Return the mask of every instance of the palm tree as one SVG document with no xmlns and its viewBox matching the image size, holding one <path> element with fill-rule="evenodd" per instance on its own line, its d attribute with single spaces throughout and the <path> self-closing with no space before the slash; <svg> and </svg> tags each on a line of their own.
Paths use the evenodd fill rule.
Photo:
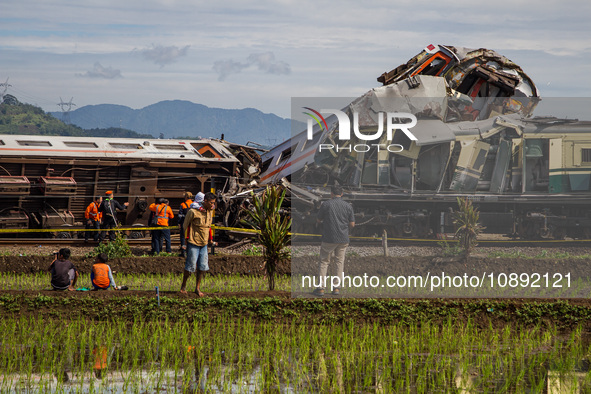
<svg viewBox="0 0 591 394">
<path fill-rule="evenodd" d="M 243 221 L 259 231 L 257 239 L 264 249 L 263 255 L 265 259 L 265 265 L 269 286 L 269 290 L 274 290 L 275 286 L 275 275 L 277 264 L 289 258 L 290 254 L 285 249 L 290 242 L 290 238 L 291 218 L 280 211 L 285 197 L 286 191 L 277 186 L 267 186 L 264 192 L 260 195 L 251 194 L 253 198 L 253 211 L 247 211 L 250 218 Z"/>
</svg>

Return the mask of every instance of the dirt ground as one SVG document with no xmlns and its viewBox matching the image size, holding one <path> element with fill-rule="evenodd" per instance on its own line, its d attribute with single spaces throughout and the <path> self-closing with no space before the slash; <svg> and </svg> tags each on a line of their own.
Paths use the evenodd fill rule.
<svg viewBox="0 0 591 394">
<path fill-rule="evenodd" d="M 114 273 L 137 274 L 151 274 L 182 273 L 184 268 L 184 258 L 173 256 L 162 256 L 144 257 L 132 256 L 134 257 L 112 259 L 109 263 Z M 262 273 L 263 258 L 259 256 L 225 255 L 217 256 L 209 255 L 210 274 L 216 275 L 223 274 L 235 274 L 250 275 Z M 51 256 L 0 256 L 0 272 L 7 272 L 23 274 L 46 272 L 52 260 Z M 88 274 L 94 262 L 93 258 L 87 258 L 80 256 L 72 256 L 70 259 L 74 264 L 81 274 Z M 285 263 L 280 266 L 279 274 L 288 274 L 290 270 L 289 264 Z"/>
<path fill-rule="evenodd" d="M 347 256 L 345 265 L 345 269 L 348 275 L 362 275 L 367 272 L 373 275 L 425 275 L 429 272 L 443 271 L 450 275 L 476 274 L 484 271 L 489 272 L 517 273 L 554 272 L 566 273 L 570 272 L 573 278 L 591 278 L 591 259 L 574 257 L 564 259 L 552 258 L 520 258 L 472 256 L 466 261 L 459 258 L 432 256 L 416 256 L 392 257 L 372 256 L 363 257 Z M 109 262 L 114 272 L 130 274 L 150 274 L 183 273 L 184 258 L 173 256 L 140 257 L 134 256 L 127 258 L 116 258 Z M 209 255 L 210 274 L 215 275 L 233 274 L 246 275 L 262 275 L 264 259 L 259 256 L 227 255 Z M 52 260 L 50 256 L 0 256 L 0 272 L 6 272 L 28 274 L 46 271 Z M 303 256 L 279 265 L 277 273 L 281 275 L 298 274 L 308 274 L 317 272 L 318 256 Z M 89 273 L 94 259 L 74 255 L 71 260 L 82 275 Z"/>
</svg>

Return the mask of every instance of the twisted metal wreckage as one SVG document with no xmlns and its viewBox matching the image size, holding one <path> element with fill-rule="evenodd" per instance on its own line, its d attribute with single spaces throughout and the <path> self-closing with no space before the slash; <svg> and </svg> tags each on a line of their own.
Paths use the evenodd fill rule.
<svg viewBox="0 0 591 394">
<path fill-rule="evenodd" d="M 328 198 L 328 185 L 341 184 L 346 190 L 344 198 L 352 203 L 356 213 L 356 235 L 380 234 L 385 229 L 394 236 L 423 237 L 453 231 L 452 212 L 457 206 L 457 197 L 469 197 L 481 209 L 481 221 L 490 232 L 511 234 L 525 238 L 591 237 L 591 211 L 589 207 L 591 168 L 591 122 L 531 116 L 540 98 L 533 82 L 518 65 L 492 50 L 430 45 L 406 63 L 378 77 L 383 86 L 372 89 L 341 110 L 354 125 L 349 140 L 338 139 L 343 127 L 336 110 L 319 111 L 334 114 L 315 125 L 309 122 L 309 128 L 262 155 L 261 184 L 283 182 L 291 191 L 294 232 L 310 233 L 315 220 L 309 220 L 322 199 Z M 418 120 L 410 135 L 397 127 L 390 141 L 383 129 L 391 130 L 398 114 L 398 122 L 412 115 Z"/>
</svg>

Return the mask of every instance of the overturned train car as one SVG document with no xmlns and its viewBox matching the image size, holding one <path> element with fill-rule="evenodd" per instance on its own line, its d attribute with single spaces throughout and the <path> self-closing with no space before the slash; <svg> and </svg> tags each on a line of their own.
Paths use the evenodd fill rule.
<svg viewBox="0 0 591 394">
<path fill-rule="evenodd" d="M 488 232 L 510 234 L 527 239 L 591 238 L 591 122 L 531 116 L 540 99 L 534 84 L 519 66 L 491 50 L 431 45 L 408 62 L 377 78 L 385 85 L 371 90 L 342 109 L 353 126 L 348 140 L 340 140 L 340 123 L 337 116 L 330 116 L 262 156 L 263 164 L 262 183 L 271 183 L 287 177 L 294 186 L 294 225 L 297 232 L 312 232 L 312 228 L 305 228 L 320 199 L 328 198 L 327 185 L 340 184 L 346 188 L 345 199 L 352 203 L 356 213 L 356 235 L 375 235 L 386 229 L 389 235 L 405 237 L 429 237 L 439 233 L 453 232 L 453 212 L 457 207 L 457 197 L 470 198 L 481 211 L 480 217 Z M 385 113 L 413 114 L 417 121 L 411 130 L 413 139 L 399 127 L 388 140 Z"/>
<path fill-rule="evenodd" d="M 141 237 L 145 235 L 141 228 L 148 225 L 149 205 L 161 198 L 168 199 L 175 215 L 170 225 L 176 224 L 176 214 L 186 190 L 195 193 L 213 191 L 218 197 L 217 219 L 231 220 L 231 213 L 237 211 L 228 196 L 236 193 L 258 173 L 260 157 L 253 148 L 210 139 L 188 140 L 149 140 L 143 139 L 8 135 L 2 135 L 0 142 L 0 229 L 36 229 L 83 228 L 84 212 L 95 196 L 103 196 L 107 190 L 112 190 L 120 203 L 129 202 L 127 210 L 118 212 L 118 223 L 127 227 L 137 227 L 137 231 L 130 232 L 130 237 Z M 57 231 L 56 236 L 69 237 L 75 233 Z"/>
</svg>

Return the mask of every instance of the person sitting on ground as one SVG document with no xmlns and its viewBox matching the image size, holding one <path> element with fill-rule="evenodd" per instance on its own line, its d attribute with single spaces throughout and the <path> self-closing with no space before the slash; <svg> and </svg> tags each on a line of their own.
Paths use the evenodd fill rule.
<svg viewBox="0 0 591 394">
<path fill-rule="evenodd" d="M 54 259 L 49 267 L 48 271 L 51 273 L 51 283 L 53 290 L 64 290 L 75 291 L 75 285 L 78 278 L 78 272 L 73 264 L 69 259 L 71 254 L 70 249 L 66 248 L 62 248 L 57 252 L 53 252 Z"/>
<path fill-rule="evenodd" d="M 92 284 L 93 286 L 93 290 L 107 290 L 111 285 L 114 290 L 119 290 L 114 280 L 110 266 L 106 264 L 108 260 L 108 256 L 104 253 L 100 253 L 100 254 L 96 256 L 95 263 L 92 267 L 90 275 Z"/>
</svg>

